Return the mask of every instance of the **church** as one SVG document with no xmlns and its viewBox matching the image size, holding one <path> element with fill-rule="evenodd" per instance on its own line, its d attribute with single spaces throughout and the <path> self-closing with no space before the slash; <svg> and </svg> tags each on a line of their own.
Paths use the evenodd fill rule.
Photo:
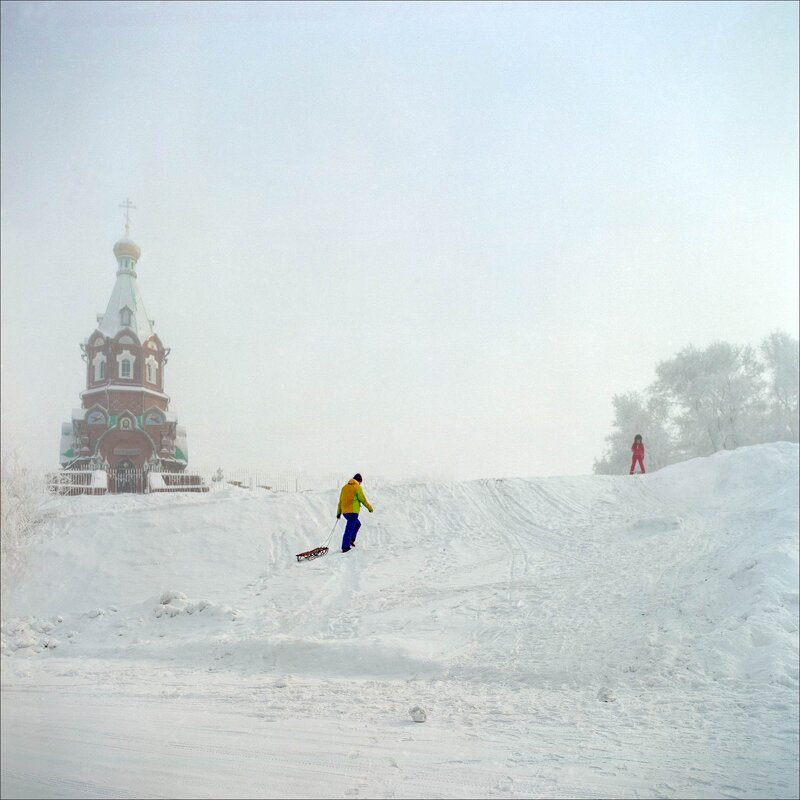
<svg viewBox="0 0 800 800">
<path fill-rule="evenodd" d="M 164 486 L 166 476 L 184 473 L 189 460 L 185 428 L 178 424 L 178 418 L 169 408 L 170 398 L 165 392 L 165 371 L 170 351 L 155 332 L 154 321 L 148 316 L 137 281 L 137 269 L 141 254 L 140 248 L 129 236 L 129 209 L 135 207 L 127 200 L 122 206 L 126 213 L 125 236 L 114 244 L 113 251 L 116 261 L 116 279 L 105 312 L 97 315 L 97 325 L 80 345 L 85 366 L 85 388 L 81 393 L 81 407 L 72 411 L 71 421 L 62 425 L 60 460 L 62 470 L 83 470 L 102 471 L 108 474 L 107 491 L 148 491 L 155 482 L 147 477 L 151 471 L 159 486 Z"/>
</svg>

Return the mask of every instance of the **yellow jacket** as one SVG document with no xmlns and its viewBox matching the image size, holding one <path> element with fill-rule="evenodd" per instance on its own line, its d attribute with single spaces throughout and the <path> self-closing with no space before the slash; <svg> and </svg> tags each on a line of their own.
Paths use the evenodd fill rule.
<svg viewBox="0 0 800 800">
<path fill-rule="evenodd" d="M 359 513 L 361 504 L 365 505 L 368 510 L 372 512 L 373 508 L 367 500 L 363 493 L 361 486 L 356 480 L 352 479 L 341 489 L 337 512 L 337 517 L 343 513 Z"/>
</svg>

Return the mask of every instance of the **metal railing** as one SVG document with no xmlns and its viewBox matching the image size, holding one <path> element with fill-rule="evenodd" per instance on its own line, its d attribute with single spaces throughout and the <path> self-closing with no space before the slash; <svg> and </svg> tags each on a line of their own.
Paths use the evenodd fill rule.
<svg viewBox="0 0 800 800">
<path fill-rule="evenodd" d="M 143 493 L 172 492 L 203 492 L 229 490 L 292 493 L 313 490 L 331 490 L 340 488 L 348 478 L 339 474 L 313 475 L 297 471 L 261 470 L 248 468 L 187 470 L 183 472 L 168 472 L 156 469 L 81 469 L 66 469 L 48 473 L 43 477 L 47 492 L 60 495 Z"/>
</svg>

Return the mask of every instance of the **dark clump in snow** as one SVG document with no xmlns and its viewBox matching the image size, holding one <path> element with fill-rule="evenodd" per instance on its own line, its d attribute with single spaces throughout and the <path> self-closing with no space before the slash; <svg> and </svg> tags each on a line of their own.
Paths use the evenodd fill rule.
<svg viewBox="0 0 800 800">
<path fill-rule="evenodd" d="M 607 703 L 616 702 L 617 698 L 613 691 L 606 687 L 602 687 L 598 692 L 597 696 L 598 700 L 602 701 Z"/>
</svg>

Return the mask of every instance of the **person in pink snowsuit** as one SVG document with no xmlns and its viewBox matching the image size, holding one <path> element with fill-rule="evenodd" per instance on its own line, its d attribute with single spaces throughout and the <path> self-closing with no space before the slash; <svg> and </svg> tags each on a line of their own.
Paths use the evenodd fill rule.
<svg viewBox="0 0 800 800">
<path fill-rule="evenodd" d="M 632 460 L 630 470 L 630 474 L 633 476 L 636 464 L 638 461 L 641 473 L 645 473 L 644 460 L 645 449 L 641 434 L 636 434 L 631 448 L 632 454 Z"/>
</svg>

